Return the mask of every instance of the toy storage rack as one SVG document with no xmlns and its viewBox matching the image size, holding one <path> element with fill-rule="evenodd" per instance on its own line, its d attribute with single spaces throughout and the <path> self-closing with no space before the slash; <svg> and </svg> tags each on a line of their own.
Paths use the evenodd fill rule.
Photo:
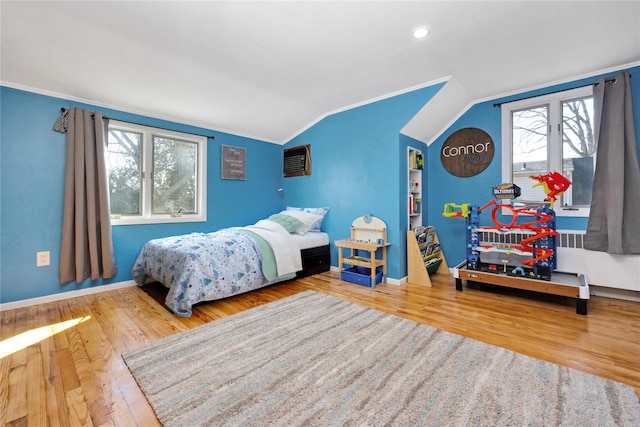
<svg viewBox="0 0 640 427">
<path fill-rule="evenodd" d="M 425 285 L 432 288 L 431 278 L 425 262 L 435 258 L 441 259 L 440 263 L 434 273 L 443 274 L 449 274 L 449 268 L 443 252 L 441 248 L 428 255 L 423 255 L 424 249 L 418 241 L 415 230 L 410 228 L 407 233 L 407 243 L 408 283 Z M 425 227 L 433 235 L 433 241 L 429 243 L 440 244 L 436 231 L 430 227 Z"/>
</svg>

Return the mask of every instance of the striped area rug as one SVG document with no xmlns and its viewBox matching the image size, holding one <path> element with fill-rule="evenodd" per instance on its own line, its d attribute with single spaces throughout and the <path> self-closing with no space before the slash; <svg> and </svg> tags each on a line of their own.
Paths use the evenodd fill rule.
<svg viewBox="0 0 640 427">
<path fill-rule="evenodd" d="M 624 385 L 519 354 L 312 291 L 307 291 L 124 352 L 123 358 L 164 426 L 295 426 L 300 425 L 335 426 L 640 426 L 640 403 L 634 390 Z"/>
</svg>

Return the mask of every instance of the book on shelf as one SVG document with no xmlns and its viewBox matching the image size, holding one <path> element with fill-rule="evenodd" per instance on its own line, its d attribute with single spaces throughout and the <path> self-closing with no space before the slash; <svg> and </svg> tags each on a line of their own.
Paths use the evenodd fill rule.
<svg viewBox="0 0 640 427">
<path fill-rule="evenodd" d="M 437 263 L 441 262 L 440 259 L 441 258 L 431 258 L 425 262 L 425 266 L 429 267 L 430 266 Z"/>
<path fill-rule="evenodd" d="M 424 167 L 424 155 L 420 152 L 414 150 L 410 150 L 409 153 L 408 165 L 410 169 L 415 169 L 422 170 Z"/>
<path fill-rule="evenodd" d="M 413 212 L 417 214 L 421 212 L 421 205 L 422 199 L 417 197 L 413 197 Z"/>
<path fill-rule="evenodd" d="M 416 169 L 417 164 L 417 160 L 416 151 L 411 150 L 409 153 L 409 168 L 414 169 Z"/>
<path fill-rule="evenodd" d="M 442 258 L 432 258 L 424 263 L 425 267 L 426 268 L 429 275 L 430 275 L 436 271 L 439 267 L 442 262 Z"/>
<path fill-rule="evenodd" d="M 430 226 L 426 227 L 424 226 L 414 227 L 413 232 L 416 237 L 417 243 L 422 257 L 425 258 L 437 253 L 440 249 L 440 244 L 435 241 L 435 228 Z"/>
<path fill-rule="evenodd" d="M 436 255 L 440 250 L 440 244 L 436 243 L 432 243 L 428 244 L 425 244 L 425 246 L 423 250 L 421 250 L 422 256 L 426 258 L 432 255 Z"/>
</svg>

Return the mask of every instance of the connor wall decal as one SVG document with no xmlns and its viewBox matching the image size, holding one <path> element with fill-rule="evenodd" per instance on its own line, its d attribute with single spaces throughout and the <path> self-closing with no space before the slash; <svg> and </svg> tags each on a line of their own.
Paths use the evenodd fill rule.
<svg viewBox="0 0 640 427">
<path fill-rule="evenodd" d="M 440 154 L 441 162 L 445 169 L 454 176 L 463 177 L 470 177 L 478 174 L 487 168 L 491 162 L 494 156 L 495 147 L 491 137 L 483 130 L 476 128 L 464 128 L 455 132 L 446 139 L 442 147 Z"/>
</svg>

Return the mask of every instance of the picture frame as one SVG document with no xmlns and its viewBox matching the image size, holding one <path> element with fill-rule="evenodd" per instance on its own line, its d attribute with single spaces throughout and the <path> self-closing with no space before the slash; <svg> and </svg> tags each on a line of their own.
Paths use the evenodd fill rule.
<svg viewBox="0 0 640 427">
<path fill-rule="evenodd" d="M 246 148 L 225 145 L 221 145 L 221 178 L 231 180 L 246 180 Z"/>
</svg>

